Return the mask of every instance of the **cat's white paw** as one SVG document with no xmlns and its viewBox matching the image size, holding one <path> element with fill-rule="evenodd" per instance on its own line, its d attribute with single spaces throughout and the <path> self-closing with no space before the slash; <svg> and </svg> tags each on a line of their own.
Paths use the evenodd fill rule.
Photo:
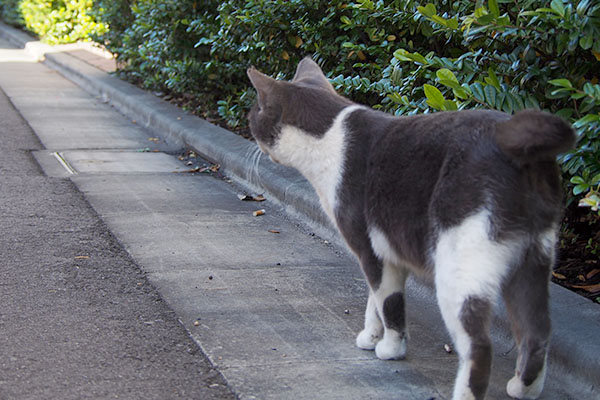
<svg viewBox="0 0 600 400">
<path fill-rule="evenodd" d="M 372 330 L 363 329 L 358 335 L 356 339 L 356 344 L 360 349 L 367 350 L 374 350 L 377 344 L 381 339 L 382 332 L 380 333 L 373 332 Z"/>
<path fill-rule="evenodd" d="M 543 376 L 537 379 L 529 386 L 525 386 L 519 376 L 515 376 L 510 379 L 506 387 L 507 393 L 510 397 L 523 400 L 525 399 L 532 400 L 537 399 L 540 395 L 542 391 L 544 382 Z"/>
<path fill-rule="evenodd" d="M 397 360 L 404 359 L 406 355 L 407 346 L 407 342 L 406 337 L 402 337 L 395 335 L 385 335 L 384 338 L 377 343 L 375 349 L 376 355 L 379 359 L 384 360 Z"/>
</svg>

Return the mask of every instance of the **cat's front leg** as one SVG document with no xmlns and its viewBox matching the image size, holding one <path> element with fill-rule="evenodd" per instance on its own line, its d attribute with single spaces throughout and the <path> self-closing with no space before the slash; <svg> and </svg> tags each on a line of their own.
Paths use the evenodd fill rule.
<svg viewBox="0 0 600 400">
<path fill-rule="evenodd" d="M 393 360 L 404 359 L 406 355 L 408 337 L 406 327 L 404 294 L 405 288 L 405 284 L 408 274 L 406 269 L 389 262 L 384 262 L 383 267 L 381 283 L 374 293 L 374 296 L 378 311 L 382 317 L 384 328 L 384 334 L 382 339 L 376 345 L 375 351 L 378 358 L 384 360 Z"/>
<path fill-rule="evenodd" d="M 377 312 L 377 307 L 375 298 L 371 290 L 369 292 L 369 296 L 365 313 L 365 319 L 364 328 L 358 335 L 356 339 L 356 346 L 364 350 L 375 350 L 376 345 L 383 338 L 384 328 L 382 322 Z"/>
<path fill-rule="evenodd" d="M 368 350 L 375 350 L 377 357 L 384 360 L 402 359 L 406 356 L 407 340 L 404 301 L 404 289 L 407 273 L 405 269 L 390 263 L 377 261 L 376 265 L 364 263 L 362 265 L 370 286 L 370 293 L 365 316 L 365 329 L 358 335 L 356 343 L 358 347 Z"/>
</svg>

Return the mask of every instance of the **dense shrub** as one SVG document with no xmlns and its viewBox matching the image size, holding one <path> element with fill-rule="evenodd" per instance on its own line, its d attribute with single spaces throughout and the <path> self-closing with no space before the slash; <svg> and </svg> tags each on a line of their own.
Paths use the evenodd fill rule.
<svg viewBox="0 0 600 400">
<path fill-rule="evenodd" d="M 81 40 L 88 40 L 92 34 L 100 34 L 106 30 L 105 26 L 97 21 L 90 13 L 93 2 L 88 0 L 0 0 L 0 7 L 2 7 L 2 18 L 9 23 L 23 26 L 28 30 L 38 36 L 45 42 L 50 44 L 69 43 Z"/>
<path fill-rule="evenodd" d="M 24 21 L 20 12 L 19 11 L 19 6 L 20 0 L 0 0 L 0 16 L 3 21 L 9 24 L 16 26 L 24 26 Z"/>
<path fill-rule="evenodd" d="M 575 193 L 587 195 L 583 202 L 597 208 L 600 179 L 600 88 L 598 81 L 600 38 L 600 4 L 589 0 L 571 2 L 526 0 L 522 1 L 488 1 L 484 7 L 468 0 L 450 1 L 439 0 L 428 4 L 407 0 L 386 1 L 358 0 L 354 2 L 307 0 L 232 0 L 223 2 L 159 1 L 148 0 L 131 4 L 131 19 L 120 23 L 122 33 L 111 29 L 110 35 L 120 37 L 106 42 L 117 53 L 125 71 L 149 88 L 169 90 L 216 101 L 221 116 L 233 127 L 241 125 L 253 96 L 244 72 L 249 64 L 281 78 L 291 78 L 298 60 L 310 53 L 323 67 L 337 89 L 356 100 L 398 114 L 469 108 L 494 108 L 511 113 L 529 107 L 546 109 L 573 121 L 579 136 L 578 148 L 561 160 Z M 123 19 L 126 12 L 103 16 L 110 27 Z M 111 4 L 129 5 L 122 1 Z"/>
<path fill-rule="evenodd" d="M 93 12 L 110 30 L 95 36 L 117 55 L 122 74 L 148 88 L 187 99 L 186 104 L 203 110 L 216 103 L 216 112 L 233 128 L 244 125 L 246 112 L 254 97 L 245 74 L 246 67 L 253 65 L 267 73 L 289 80 L 297 63 L 307 53 L 320 63 L 336 88 L 355 100 L 397 114 L 473 108 L 493 108 L 511 113 L 529 107 L 545 109 L 569 119 L 578 131 L 578 148 L 560 160 L 575 199 L 597 210 L 600 199 L 600 86 L 598 82 L 600 66 L 600 4 L 592 0 L 518 0 L 492 0 L 487 2 L 464 0 L 435 0 L 430 3 L 408 0 L 361 0 L 349 1 L 295 0 L 181 0 L 97 0 Z M 64 4 L 60 1 L 13 1 L 0 0 L 0 4 Z"/>
</svg>

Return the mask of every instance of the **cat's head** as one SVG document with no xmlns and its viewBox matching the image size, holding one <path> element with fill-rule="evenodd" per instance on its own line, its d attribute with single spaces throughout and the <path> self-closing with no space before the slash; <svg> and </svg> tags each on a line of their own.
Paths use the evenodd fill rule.
<svg viewBox="0 0 600 400">
<path fill-rule="evenodd" d="M 292 127 L 294 132 L 315 137 L 322 136 L 329 127 L 339 111 L 350 102 L 337 94 L 319 66 L 309 58 L 305 58 L 298 65 L 294 78 L 290 81 L 276 80 L 260 72 L 253 67 L 247 70 L 248 76 L 257 93 L 257 99 L 248 117 L 252 135 L 257 141 L 262 151 L 268 154 L 273 161 L 287 164 L 287 160 L 278 153 L 278 147 L 282 134 L 291 130 L 286 128 Z"/>
</svg>

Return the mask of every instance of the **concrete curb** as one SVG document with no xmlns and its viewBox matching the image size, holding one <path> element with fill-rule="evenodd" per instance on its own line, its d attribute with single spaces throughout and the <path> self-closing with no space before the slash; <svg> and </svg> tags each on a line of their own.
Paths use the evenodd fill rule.
<svg viewBox="0 0 600 400">
<path fill-rule="evenodd" d="M 272 163 L 265 157 L 257 158 L 256 145 L 222 128 L 213 125 L 197 117 L 185 113 L 178 108 L 136 87 L 106 73 L 68 54 L 68 50 L 58 51 L 50 46 L 39 44 L 26 34 L 0 22 L 0 35 L 15 45 L 24 48 L 51 67 L 95 96 L 99 96 L 129 118 L 144 126 L 155 135 L 168 141 L 189 147 L 207 159 L 220 164 L 227 173 L 253 190 L 267 193 L 270 199 L 275 199 L 293 213 L 298 214 L 321 232 L 341 242 L 321 208 L 315 193 L 306 180 L 295 171 Z M 557 285 L 551 285 L 552 315 L 554 328 L 551 340 L 551 367 L 572 376 L 575 383 L 591 388 L 591 393 L 597 392 L 600 385 L 598 362 L 600 351 L 600 307 L 577 295 Z M 500 309 L 494 323 L 494 341 L 509 349 L 512 341 L 509 328 L 504 318 L 504 311 Z M 434 302 L 427 290 L 416 289 L 421 294 L 410 302 L 426 302 L 425 308 L 431 308 Z"/>
</svg>

